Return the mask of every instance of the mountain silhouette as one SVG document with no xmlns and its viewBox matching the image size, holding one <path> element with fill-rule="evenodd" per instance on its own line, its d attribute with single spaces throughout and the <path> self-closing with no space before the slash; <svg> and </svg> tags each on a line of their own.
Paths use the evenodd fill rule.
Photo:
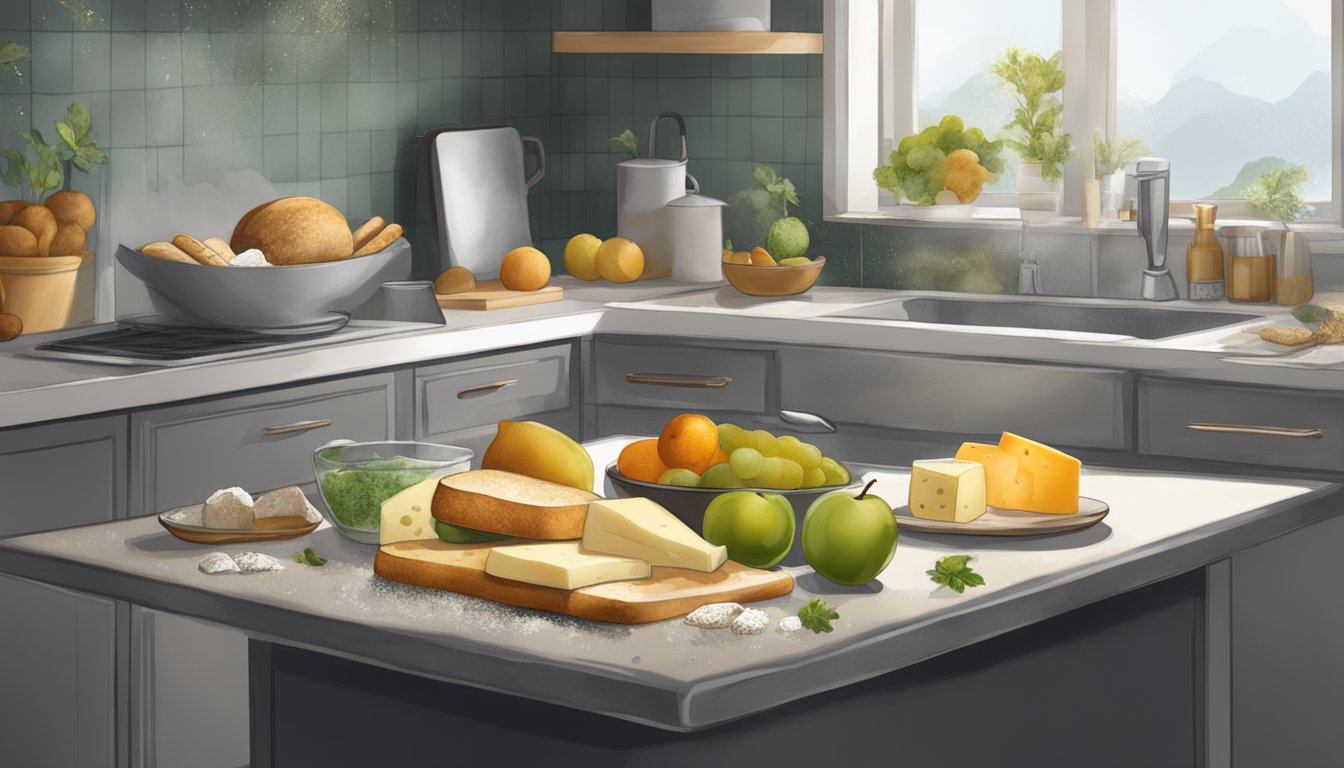
<svg viewBox="0 0 1344 768">
<path fill-rule="evenodd" d="M 1174 74 L 1173 85 L 1187 81 L 1193 77 L 1219 82 L 1235 92 L 1271 102 L 1279 101 L 1289 95 L 1291 87 L 1313 72 L 1330 67 L 1331 44 L 1327 38 L 1314 32 L 1304 20 L 1292 14 L 1284 14 L 1283 21 L 1292 25 L 1281 31 L 1269 31 L 1258 27 L 1242 26 L 1229 31 L 1199 51 Z"/>
</svg>

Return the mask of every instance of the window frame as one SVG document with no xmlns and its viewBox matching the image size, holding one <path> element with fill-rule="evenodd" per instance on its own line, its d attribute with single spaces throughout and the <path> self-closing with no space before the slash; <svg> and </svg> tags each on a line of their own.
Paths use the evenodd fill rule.
<svg viewBox="0 0 1344 768">
<path fill-rule="evenodd" d="M 886 157 L 895 138 L 918 130 L 918 55 L 916 14 L 918 3 L 937 0 L 825 0 L 823 11 L 824 60 L 823 139 L 823 214 L 828 221 L 946 222 L 943 212 L 914 206 L 898 206 L 872 182 L 872 170 Z M 1087 139 L 1076 142 L 1078 150 L 1065 166 L 1061 192 L 1061 217 L 1081 216 L 1083 179 L 1090 177 L 1093 154 L 1091 138 L 1094 128 L 1113 138 L 1116 134 L 1116 55 L 1117 5 L 1124 0 L 1061 0 L 1061 44 L 1065 74 L 1063 131 Z M 1302 222 L 1308 228 L 1340 228 L 1344 184 L 1344 0 L 1331 0 L 1332 164 L 1331 201 L 1316 201 L 1317 215 Z M 1015 193 L 985 193 L 972 219 L 955 219 L 957 225 L 1020 219 Z M 1249 217 L 1243 200 L 1173 200 L 1172 218 L 1190 218 L 1193 202 L 1218 203 L 1220 219 Z"/>
</svg>

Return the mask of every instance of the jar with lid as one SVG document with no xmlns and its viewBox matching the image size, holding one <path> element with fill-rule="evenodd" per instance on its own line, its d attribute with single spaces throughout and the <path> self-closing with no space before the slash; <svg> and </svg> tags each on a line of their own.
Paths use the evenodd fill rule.
<svg viewBox="0 0 1344 768">
<path fill-rule="evenodd" d="M 1225 226 L 1218 229 L 1218 234 L 1222 239 L 1225 255 L 1226 296 L 1231 301 L 1254 302 L 1267 302 L 1272 298 L 1275 275 L 1275 258 L 1265 247 L 1262 236 L 1264 228 L 1253 226 Z"/>
</svg>

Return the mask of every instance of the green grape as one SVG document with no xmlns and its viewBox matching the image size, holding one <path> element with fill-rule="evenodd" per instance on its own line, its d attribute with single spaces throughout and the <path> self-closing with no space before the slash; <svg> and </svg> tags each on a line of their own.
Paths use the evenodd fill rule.
<svg viewBox="0 0 1344 768">
<path fill-rule="evenodd" d="M 770 457 L 776 457 L 780 455 L 775 437 L 769 432 L 762 429 L 754 430 L 754 446 L 763 456 Z"/>
<path fill-rule="evenodd" d="M 802 443 L 800 453 L 798 457 L 791 457 L 801 465 L 805 471 L 820 468 L 821 462 L 823 455 L 820 450 L 814 445 L 807 443 Z"/>
<path fill-rule="evenodd" d="M 807 488 L 813 488 L 822 486 L 826 484 L 826 477 L 825 473 L 819 465 L 804 471 L 804 477 L 802 487 Z"/>
<path fill-rule="evenodd" d="M 725 423 L 717 425 L 719 436 L 719 445 L 725 452 L 731 454 L 736 448 L 754 444 L 754 440 L 749 432 L 734 424 Z"/>
<path fill-rule="evenodd" d="M 847 469 L 830 457 L 823 457 L 820 465 L 826 477 L 826 485 L 842 485 L 850 482 L 850 474 Z"/>
<path fill-rule="evenodd" d="M 752 483 L 753 487 L 770 488 L 778 488 L 784 473 L 784 460 L 778 457 L 767 457 L 762 462 L 760 472 L 753 478 Z"/>
<path fill-rule="evenodd" d="M 802 450 L 802 443 L 797 437 L 790 435 L 785 435 L 777 438 L 776 443 L 781 457 L 792 460 L 798 461 Z"/>
<path fill-rule="evenodd" d="M 781 462 L 782 471 L 779 483 L 775 488 L 786 489 L 797 489 L 802 485 L 804 478 L 804 470 L 797 462 L 787 459 L 782 458 L 778 460 Z"/>
<path fill-rule="evenodd" d="M 729 464 L 732 474 L 743 480 L 750 480 L 760 474 L 764 458 L 758 450 L 748 447 L 736 448 L 730 455 Z"/>
<path fill-rule="evenodd" d="M 962 118 L 956 115 L 950 114 L 943 117 L 940 122 L 938 127 L 944 132 L 949 133 L 959 133 L 963 131 L 964 125 Z"/>
<path fill-rule="evenodd" d="M 692 470 L 681 468 L 672 468 L 663 473 L 658 480 L 658 484 L 669 485 L 683 487 L 698 487 L 700 484 L 700 476 Z"/>
<path fill-rule="evenodd" d="M 709 467 L 700 478 L 700 487 L 718 489 L 740 488 L 744 486 L 743 482 L 733 474 L 728 463 L 721 463 Z"/>
</svg>

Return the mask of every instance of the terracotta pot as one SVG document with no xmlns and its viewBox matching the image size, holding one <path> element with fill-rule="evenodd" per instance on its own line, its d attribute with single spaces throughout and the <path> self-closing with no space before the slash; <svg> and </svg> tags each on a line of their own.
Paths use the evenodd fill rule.
<svg viewBox="0 0 1344 768">
<path fill-rule="evenodd" d="M 29 333 L 59 329 L 67 326 L 74 301 L 77 273 L 82 265 L 93 258 L 93 254 L 87 251 L 81 256 L 39 257 L 0 257 L 0 278 L 5 298 L 5 311 L 19 316 L 23 321 L 25 333 Z"/>
</svg>

